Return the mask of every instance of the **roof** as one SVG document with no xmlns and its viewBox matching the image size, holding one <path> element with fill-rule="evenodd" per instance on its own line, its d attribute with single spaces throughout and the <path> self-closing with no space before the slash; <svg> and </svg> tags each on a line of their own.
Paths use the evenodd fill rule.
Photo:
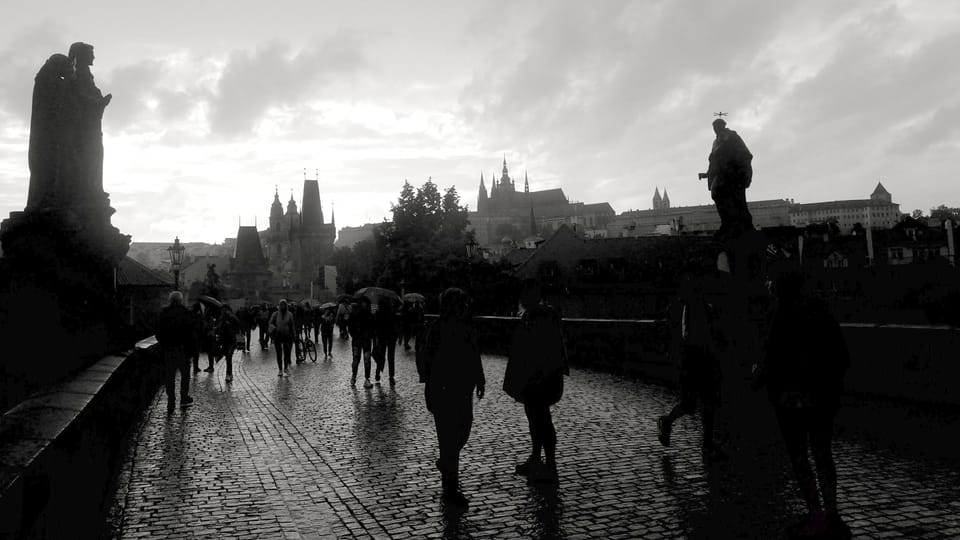
<svg viewBox="0 0 960 540">
<path fill-rule="evenodd" d="M 538 191 L 533 191 L 529 193 L 529 201 L 534 206 L 544 206 L 568 204 L 569 202 L 562 189 L 558 188 Z"/>
<path fill-rule="evenodd" d="M 881 182 L 878 182 L 877 186 L 873 192 L 872 192 L 871 196 L 882 195 L 890 195 L 890 194 L 884 187 Z"/>
<path fill-rule="evenodd" d="M 258 232 L 255 226 L 240 226 L 238 230 L 237 243 L 230 264 L 230 271 L 235 273 L 238 272 L 266 272 L 267 268 L 266 261 L 263 254 Z"/>
<path fill-rule="evenodd" d="M 171 287 L 174 285 L 173 280 L 169 277 L 161 273 L 152 270 L 126 255 L 118 264 L 116 277 L 118 286 L 139 287 Z"/>
<path fill-rule="evenodd" d="M 855 199 L 853 200 L 845 200 L 811 203 L 803 203 L 798 205 L 802 211 L 808 211 L 838 209 L 850 207 L 861 208 L 871 206 L 900 206 L 896 203 L 866 199 Z"/>
<path fill-rule="evenodd" d="M 583 205 L 583 210 L 586 211 L 608 213 L 614 215 L 617 213 L 615 211 L 612 207 L 608 202 L 602 202 L 600 203 L 591 203 Z"/>
</svg>

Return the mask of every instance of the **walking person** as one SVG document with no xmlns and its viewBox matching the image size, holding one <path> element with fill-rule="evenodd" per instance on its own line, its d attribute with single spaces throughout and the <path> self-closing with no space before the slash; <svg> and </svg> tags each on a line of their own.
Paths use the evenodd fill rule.
<svg viewBox="0 0 960 540">
<path fill-rule="evenodd" d="M 269 332 L 275 346 L 277 356 L 278 376 L 289 375 L 289 368 L 291 361 L 290 357 L 294 338 L 295 326 L 293 313 L 289 310 L 286 300 L 280 300 L 277 311 L 273 313 L 269 322 Z"/>
<path fill-rule="evenodd" d="M 203 322 L 203 332 L 202 349 L 207 353 L 208 361 L 208 366 L 204 371 L 210 373 L 214 373 L 214 365 L 218 359 L 218 351 L 216 330 L 217 326 L 217 319 L 212 309 L 207 309 L 204 315 Z"/>
<path fill-rule="evenodd" d="M 336 317 L 336 323 L 339 329 L 339 335 L 341 339 L 349 338 L 348 329 L 351 307 L 346 301 L 341 301 L 338 306 Z"/>
<path fill-rule="evenodd" d="M 267 350 L 269 345 L 269 329 L 268 331 L 270 317 L 270 313 L 267 304 L 263 302 L 256 314 L 256 318 L 259 334 L 259 342 L 262 350 Z"/>
<path fill-rule="evenodd" d="M 530 279 L 524 281 L 520 299 L 521 317 L 511 345 L 502 389 L 511 397 L 523 404 L 528 423 L 532 447 L 531 452 L 527 459 L 515 467 L 515 472 L 532 480 L 551 482 L 557 481 L 556 447 L 557 443 L 556 431 L 552 421 L 550 407 L 559 402 L 563 393 L 563 375 L 569 375 L 560 318 L 556 310 L 543 301 L 541 286 L 537 281 Z M 541 451 L 546 459 L 540 462 Z"/>
<path fill-rule="evenodd" d="M 376 371 L 375 378 L 376 384 L 380 383 L 382 373 L 386 366 L 388 370 L 390 386 L 395 386 L 395 354 L 397 342 L 398 324 L 394 303 L 390 298 L 382 297 L 378 303 L 378 309 L 375 315 L 375 334 L 373 348 L 373 356 L 376 361 Z"/>
<path fill-rule="evenodd" d="M 190 378 L 188 353 L 194 342 L 194 326 L 192 322 L 190 312 L 184 307 L 182 293 L 175 291 L 170 293 L 167 306 L 159 314 L 156 324 L 156 337 L 164 364 L 164 374 L 168 413 L 172 413 L 176 404 L 175 391 L 176 387 L 175 383 L 176 373 L 179 369 L 181 378 L 180 393 L 180 400 L 181 408 L 186 408 L 192 404 L 193 400 L 189 395 L 189 384 Z"/>
<path fill-rule="evenodd" d="M 669 446 L 673 423 L 684 415 L 692 415 L 696 412 L 697 402 L 701 403 L 702 441 L 703 456 L 708 459 L 722 459 L 726 457 L 714 440 L 714 430 L 716 413 L 720 403 L 720 391 L 721 371 L 719 366 L 715 332 L 717 313 L 714 307 L 706 300 L 702 280 L 693 275 L 687 275 L 680 291 L 680 296 L 671 309 L 673 356 L 677 361 L 679 373 L 680 400 L 668 414 L 659 417 L 657 421 L 658 438 L 663 446 Z"/>
<path fill-rule="evenodd" d="M 254 314 L 251 312 L 251 308 L 246 307 L 242 307 L 237 311 L 236 316 L 239 322 L 240 330 L 244 337 L 244 352 L 249 352 L 250 350 L 251 334 L 255 324 Z"/>
<path fill-rule="evenodd" d="M 335 317 L 334 308 L 326 308 L 322 313 L 320 323 L 320 333 L 321 341 L 325 358 L 332 358 L 332 351 L 333 337 L 335 322 Z"/>
<path fill-rule="evenodd" d="M 192 363 L 194 373 L 198 373 L 202 370 L 199 367 L 199 358 L 203 347 L 204 337 L 204 318 L 202 307 L 198 301 L 191 306 L 190 320 L 193 330 L 193 340 L 189 352 L 189 357 Z"/>
<path fill-rule="evenodd" d="M 797 482 L 808 511 L 802 522 L 790 532 L 797 537 L 808 537 L 826 534 L 838 538 L 850 538 L 850 530 L 839 515 L 837 503 L 837 474 L 832 452 L 833 423 L 838 411 L 845 373 L 849 366 L 849 354 L 839 325 L 822 304 L 803 296 L 803 277 L 798 273 L 786 273 L 776 280 L 777 307 L 772 323 L 760 382 L 766 385 Z M 812 453 L 816 468 L 815 476 L 808 458 Z"/>
<path fill-rule="evenodd" d="M 233 355 L 237 347 L 237 335 L 241 330 L 241 324 L 237 316 L 234 315 L 232 308 L 228 305 L 224 304 L 222 308 L 217 331 L 219 353 L 226 361 L 226 373 L 225 382 L 232 382 L 233 378 Z"/>
<path fill-rule="evenodd" d="M 365 377 L 364 388 L 371 388 L 370 375 L 371 361 L 371 350 L 374 333 L 374 322 L 370 307 L 370 300 L 362 295 L 350 312 L 348 322 L 353 356 L 352 367 L 351 386 L 355 386 L 360 361 L 362 356 Z"/>
<path fill-rule="evenodd" d="M 313 308 L 310 312 L 310 321 L 314 336 L 313 340 L 315 344 L 320 343 L 319 332 L 322 317 L 322 313 L 318 306 Z"/>
<path fill-rule="evenodd" d="M 459 486 L 459 458 L 471 432 L 473 420 L 473 396 L 475 391 L 478 400 L 485 396 L 485 381 L 477 336 L 469 314 L 469 298 L 465 292 L 456 288 L 450 288 L 443 292 L 440 298 L 440 316 L 426 333 L 423 346 L 418 348 L 417 365 L 420 383 L 425 383 L 425 398 L 427 408 L 434 416 L 439 452 L 439 458 L 436 463 L 442 478 L 442 496 L 445 503 L 456 509 L 465 509 L 468 503 Z"/>
</svg>

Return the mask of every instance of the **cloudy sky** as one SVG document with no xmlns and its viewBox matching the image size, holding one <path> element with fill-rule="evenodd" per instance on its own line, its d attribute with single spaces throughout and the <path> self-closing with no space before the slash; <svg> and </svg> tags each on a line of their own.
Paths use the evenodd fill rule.
<svg viewBox="0 0 960 540">
<path fill-rule="evenodd" d="M 99 88 L 115 97 L 104 115 L 105 186 L 117 211 L 112 222 L 136 241 L 219 241 L 235 235 L 238 218 L 246 225 L 266 222 L 276 185 L 285 204 L 293 190 L 299 204 L 304 168 L 318 177 L 326 216 L 334 203 L 338 227 L 382 220 L 406 178 L 418 186 L 430 175 L 442 189 L 455 184 L 465 203 L 475 208 L 479 176 L 499 171 L 504 154 L 513 174 L 528 172 L 532 189 L 562 187 L 572 201 L 610 202 L 617 211 L 649 208 L 654 187 L 667 188 L 674 205 L 709 204 L 709 194 L 695 175 L 706 167 L 713 111 L 723 110 L 754 153 L 754 180 L 748 199 L 792 198 L 799 202 L 867 197 L 880 179 L 905 211 L 942 204 L 960 206 L 960 77 L 960 2 L 954 1 L 611 1 L 301 1 L 97 1 L 88 3 L 4 0 L 0 25 L 0 216 L 24 208 L 28 184 L 27 145 L 33 77 L 46 58 L 77 40 L 94 44 L 97 57 L 93 70 Z"/>
</svg>

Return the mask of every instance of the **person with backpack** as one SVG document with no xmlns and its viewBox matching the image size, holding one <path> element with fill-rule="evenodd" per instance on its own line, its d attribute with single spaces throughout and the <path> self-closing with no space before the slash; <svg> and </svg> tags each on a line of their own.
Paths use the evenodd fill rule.
<svg viewBox="0 0 960 540">
<path fill-rule="evenodd" d="M 272 314 L 269 323 L 269 332 L 276 348 L 278 371 L 278 377 L 289 375 L 289 367 L 291 363 L 291 352 L 295 335 L 295 325 L 294 316 L 292 312 L 288 307 L 286 300 L 280 300 L 277 311 Z"/>
<path fill-rule="evenodd" d="M 535 280 L 529 279 L 524 281 L 520 301 L 522 309 L 521 318 L 513 338 L 504 377 L 503 390 L 511 397 L 523 404 L 528 423 L 532 446 L 530 454 L 526 460 L 515 467 L 515 472 L 533 481 L 556 482 L 558 478 L 556 458 L 557 437 L 551 414 L 550 407 L 559 402 L 563 393 L 563 377 L 569 373 L 559 314 L 553 307 L 543 301 L 541 285 Z M 541 451 L 546 459 L 540 462 Z"/>
<path fill-rule="evenodd" d="M 459 488 L 459 464 L 460 454 L 470 436 L 473 420 L 473 394 L 480 400 L 485 396 L 485 379 L 481 360 L 478 337 L 469 314 L 469 297 L 462 289 L 451 288 L 441 293 L 439 317 L 426 332 L 423 345 L 418 348 L 416 361 L 420 383 L 425 383 L 425 397 L 427 409 L 434 417 L 439 449 L 439 459 L 435 463 L 441 474 L 443 500 L 452 508 L 464 510 L 469 502 Z"/>
<path fill-rule="evenodd" d="M 324 310 L 323 309 L 320 320 L 320 335 L 323 351 L 325 358 L 332 358 L 332 349 L 335 320 L 334 308 L 328 308 Z"/>
</svg>

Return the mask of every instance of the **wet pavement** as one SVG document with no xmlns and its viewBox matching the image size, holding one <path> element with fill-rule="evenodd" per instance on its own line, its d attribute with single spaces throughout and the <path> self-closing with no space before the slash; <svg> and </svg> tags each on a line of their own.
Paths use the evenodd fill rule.
<svg viewBox="0 0 960 540">
<path fill-rule="evenodd" d="M 484 356 L 488 396 L 476 404 L 474 429 L 461 458 L 461 483 L 471 505 L 463 515 L 446 511 L 440 499 L 440 478 L 434 466 L 437 452 L 432 419 L 425 408 L 412 354 L 397 349 L 397 386 L 361 387 L 351 388 L 349 342 L 336 339 L 333 359 L 293 366 L 291 377 L 278 378 L 273 350 L 236 354 L 234 381 L 226 384 L 224 361 L 213 374 L 199 373 L 191 391 L 195 406 L 168 415 L 162 389 L 130 439 L 105 529 L 107 537 L 124 538 L 698 538 L 778 538 L 803 511 L 763 396 L 737 393 L 737 403 L 724 411 L 729 461 L 705 463 L 699 452 L 698 422 L 687 417 L 676 424 L 671 447 L 664 448 L 656 441 L 655 418 L 671 406 L 677 394 L 663 387 L 575 369 L 567 380 L 564 398 L 553 410 L 559 438 L 558 458 L 560 481 L 556 486 L 530 485 L 512 469 L 529 451 L 523 409 L 500 391 L 505 363 L 502 357 Z M 836 444 L 841 510 L 857 537 L 960 538 L 960 470 L 946 462 L 910 458 L 841 438 Z"/>
</svg>

